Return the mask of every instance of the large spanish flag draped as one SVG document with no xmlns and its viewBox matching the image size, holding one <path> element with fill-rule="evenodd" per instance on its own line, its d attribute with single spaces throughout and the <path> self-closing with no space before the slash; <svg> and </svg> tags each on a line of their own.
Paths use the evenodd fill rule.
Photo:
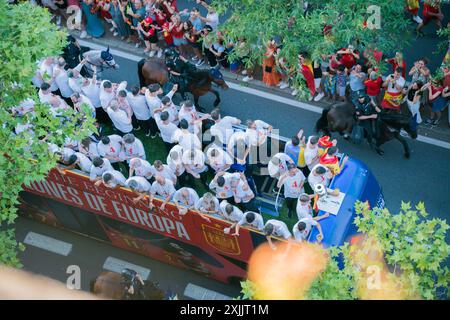
<svg viewBox="0 0 450 320">
<path fill-rule="evenodd" d="M 319 159 L 319 163 L 325 166 L 330 170 L 333 175 L 333 176 L 339 174 L 340 172 L 339 159 L 336 155 L 329 157 L 326 151 Z"/>
<path fill-rule="evenodd" d="M 308 60 L 303 64 L 301 65 L 302 71 L 302 73 L 306 81 L 306 82 L 311 94 L 312 97 L 313 95 L 314 97 L 316 88 L 315 87 L 313 70 L 312 63 Z"/>
<path fill-rule="evenodd" d="M 383 109 L 390 109 L 399 110 L 403 99 L 403 94 L 400 92 L 396 93 L 388 92 L 386 91 L 383 98 L 381 105 Z"/>
</svg>

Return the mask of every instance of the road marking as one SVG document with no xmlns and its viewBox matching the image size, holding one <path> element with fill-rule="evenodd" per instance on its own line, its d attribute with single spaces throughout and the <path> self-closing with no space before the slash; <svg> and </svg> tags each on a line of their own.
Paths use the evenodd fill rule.
<svg viewBox="0 0 450 320">
<path fill-rule="evenodd" d="M 129 262 L 116 258 L 112 257 L 108 257 L 105 261 L 103 265 L 103 269 L 110 271 L 115 272 L 120 274 L 121 272 L 124 268 L 128 268 L 133 270 L 139 273 L 144 280 L 147 280 L 150 274 L 151 270 L 147 268 L 133 264 Z"/>
<path fill-rule="evenodd" d="M 189 283 L 186 287 L 184 291 L 184 295 L 190 298 L 197 300 L 232 300 L 232 298 L 228 296 L 219 293 L 215 291 L 204 288 L 191 283 Z"/>
<path fill-rule="evenodd" d="M 47 236 L 33 232 L 28 232 L 25 238 L 24 243 L 32 246 L 64 256 L 68 256 L 72 249 L 72 244 L 63 241 Z"/>
<path fill-rule="evenodd" d="M 315 106 L 302 102 L 284 97 L 274 94 L 262 91 L 257 89 L 246 87 L 234 82 L 228 81 L 228 84 L 231 89 L 253 95 L 258 96 L 270 100 L 288 105 L 305 110 L 320 114 L 322 113 L 323 108 Z M 450 149 L 450 143 L 440 140 L 420 135 L 419 135 L 416 140 L 425 143 L 433 145 L 447 149 Z M 144 57 L 131 54 L 118 50 L 114 49 L 110 49 L 110 52 L 114 55 L 133 61 L 138 62 Z M 105 46 L 90 42 L 82 40 L 78 40 L 79 44 L 84 46 L 88 46 L 93 49 L 97 50 L 101 50 L 105 49 Z"/>
</svg>

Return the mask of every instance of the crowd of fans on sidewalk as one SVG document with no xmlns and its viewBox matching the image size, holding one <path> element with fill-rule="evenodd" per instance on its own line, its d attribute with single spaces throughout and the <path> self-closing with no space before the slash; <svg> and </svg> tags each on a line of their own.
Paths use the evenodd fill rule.
<svg viewBox="0 0 450 320">
<path fill-rule="evenodd" d="M 298 65 L 290 67 L 280 55 L 280 44 L 274 39 L 268 42 L 262 65 L 262 81 L 268 86 L 277 86 L 283 89 L 291 87 L 293 96 L 298 94 L 295 79 L 295 74 L 302 73 L 310 92 L 310 100 L 319 101 L 324 98 L 333 101 L 350 101 L 356 104 L 358 96 L 363 92 L 381 110 L 400 112 L 402 104 L 406 104 L 418 125 L 436 126 L 440 123 L 442 112 L 449 104 L 450 69 L 448 52 L 441 67 L 442 75 L 438 77 L 432 77 L 432 72 L 427 68 L 428 58 L 424 57 L 415 62 L 413 66 L 407 66 L 401 52 L 397 52 L 393 58 L 386 57 L 375 45 L 358 48 L 351 46 L 336 50 L 335 54 L 322 56 L 320 60 L 311 60 L 306 52 L 298 54 Z M 109 27 L 113 35 L 129 42 L 134 42 L 136 47 L 144 45 L 144 50 L 151 57 L 156 56 L 161 58 L 164 48 L 175 47 L 181 55 L 192 60 L 198 67 L 205 64 L 215 68 L 223 67 L 235 72 L 241 71 L 244 76 L 243 81 L 253 81 L 254 70 L 245 68 L 249 53 L 245 38 L 233 43 L 218 31 L 214 41 L 207 37 L 211 32 L 216 32 L 219 24 L 219 16 L 213 7 L 204 1 L 196 0 L 197 5 L 206 8 L 207 14 L 202 17 L 198 6 L 180 11 L 175 0 L 41 0 L 41 4 L 49 8 L 55 15 L 57 23 L 61 24 L 61 15 L 75 14 L 75 19 L 68 19 L 72 24 L 72 29 L 82 30 L 80 38 L 101 37 L 105 34 L 105 24 Z M 423 36 L 423 27 L 432 22 L 440 29 L 444 18 L 441 1 L 437 0 L 425 0 L 420 13 L 419 0 L 406 0 L 406 10 L 417 24 L 416 30 L 419 36 Z M 376 66 L 383 59 L 392 66 L 391 73 L 383 79 Z M 229 61 L 228 56 L 234 49 L 240 58 L 236 61 Z M 324 28 L 324 34 L 330 31 L 330 25 Z M 429 115 L 422 121 L 423 114 Z"/>
</svg>

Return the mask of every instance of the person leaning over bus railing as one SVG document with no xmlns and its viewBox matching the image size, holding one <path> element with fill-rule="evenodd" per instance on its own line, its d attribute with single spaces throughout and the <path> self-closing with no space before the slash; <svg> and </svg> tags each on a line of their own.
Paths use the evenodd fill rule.
<svg viewBox="0 0 450 320">
<path fill-rule="evenodd" d="M 127 179 L 125 185 L 129 188 L 139 196 L 135 198 L 132 200 L 134 204 L 136 204 L 146 196 L 150 194 L 151 185 L 146 178 L 139 176 L 135 176 Z"/>
<path fill-rule="evenodd" d="M 161 176 L 162 175 L 156 175 L 155 180 L 152 185 L 151 190 L 150 196 L 149 203 L 150 210 L 154 208 L 153 201 L 154 195 L 158 195 L 164 198 L 163 202 L 160 209 L 164 210 L 167 203 L 169 202 L 176 191 L 176 190 L 172 181 Z"/>
<path fill-rule="evenodd" d="M 236 225 L 235 231 L 232 235 L 239 236 L 239 232 L 240 226 L 244 226 L 255 229 L 261 231 L 265 230 L 264 229 L 264 221 L 262 216 L 258 213 L 250 211 L 249 211 L 245 213 L 244 214 L 241 219 Z"/>
<path fill-rule="evenodd" d="M 329 217 L 329 213 L 325 213 L 324 215 L 313 218 L 311 215 L 306 216 L 306 217 L 299 220 L 294 226 L 292 230 L 295 240 L 301 242 L 306 240 L 313 226 L 314 226 L 318 229 L 319 233 L 316 237 L 317 242 L 320 243 L 323 239 L 323 234 L 321 226 L 318 221 Z"/>
<path fill-rule="evenodd" d="M 227 200 L 223 200 L 220 204 L 220 213 L 223 217 L 223 218 L 231 223 L 230 227 L 224 228 L 224 233 L 228 235 L 231 231 L 243 217 L 243 212 L 237 207 L 229 203 L 228 202 Z"/>
<path fill-rule="evenodd" d="M 114 188 L 122 186 L 126 186 L 126 179 L 120 171 L 114 170 L 110 170 L 103 173 L 102 176 L 101 180 L 99 180 L 95 182 L 95 186 L 99 186 L 102 185 L 108 188 Z"/>
<path fill-rule="evenodd" d="M 194 189 L 186 187 L 183 187 L 175 192 L 173 198 L 173 202 L 177 208 L 178 209 L 178 213 L 182 216 L 186 215 L 189 210 L 194 209 L 195 209 L 195 205 L 199 199 L 199 197 L 197 193 Z"/>
<path fill-rule="evenodd" d="M 68 159 L 63 158 L 62 156 L 56 168 L 61 174 L 65 175 L 65 170 L 69 170 L 77 168 L 77 167 L 82 171 L 86 173 L 90 173 L 90 170 L 92 165 L 92 161 L 85 155 L 79 152 L 75 152 L 74 154 L 70 155 Z M 63 166 L 60 165 L 62 164 Z"/>
<path fill-rule="evenodd" d="M 219 214 L 220 206 L 219 201 L 212 193 L 208 192 L 206 192 L 197 202 L 195 208 L 195 209 L 201 213 L 208 214 Z"/>
<path fill-rule="evenodd" d="M 271 236 L 284 238 L 286 240 L 292 239 L 292 235 L 289 230 L 287 226 L 284 222 L 274 219 L 272 219 L 267 221 L 265 225 L 263 230 L 270 247 L 275 250 L 276 248 L 271 239 Z"/>
<path fill-rule="evenodd" d="M 101 177 L 105 171 L 113 170 L 113 168 L 111 164 L 108 159 L 99 157 L 95 157 L 92 162 L 92 165 L 90 171 L 90 180 L 94 182 L 101 180 Z"/>
</svg>

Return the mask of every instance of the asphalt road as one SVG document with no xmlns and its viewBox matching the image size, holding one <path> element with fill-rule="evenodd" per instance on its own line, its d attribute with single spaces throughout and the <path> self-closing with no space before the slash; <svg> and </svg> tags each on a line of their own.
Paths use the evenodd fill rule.
<svg viewBox="0 0 450 320">
<path fill-rule="evenodd" d="M 383 146 L 385 156 L 380 156 L 371 150 L 367 144 L 355 145 L 336 135 L 340 151 L 344 152 L 365 162 L 377 178 L 383 189 L 388 208 L 395 212 L 400 208 L 401 201 L 409 201 L 414 204 L 424 200 L 428 212 L 433 216 L 447 220 L 450 216 L 450 150 L 421 142 L 408 139 L 411 150 L 411 158 L 406 160 L 403 156 L 403 148 L 399 142 L 391 141 Z M 290 137 L 296 134 L 301 127 L 307 135 L 313 134 L 314 126 L 319 115 L 315 113 L 295 107 L 231 89 L 224 91 L 219 89 L 222 101 L 220 107 L 224 115 L 231 115 L 239 118 L 244 122 L 248 119 L 260 119 L 272 124 L 274 128 L 279 129 L 282 136 Z M 139 84 L 137 76 L 137 62 L 121 58 L 116 56 L 116 61 L 121 65 L 120 70 L 105 72 L 104 77 L 116 82 L 126 80 L 130 86 Z M 214 95 L 208 94 L 200 99 L 200 103 L 209 112 L 213 107 Z"/>
</svg>

